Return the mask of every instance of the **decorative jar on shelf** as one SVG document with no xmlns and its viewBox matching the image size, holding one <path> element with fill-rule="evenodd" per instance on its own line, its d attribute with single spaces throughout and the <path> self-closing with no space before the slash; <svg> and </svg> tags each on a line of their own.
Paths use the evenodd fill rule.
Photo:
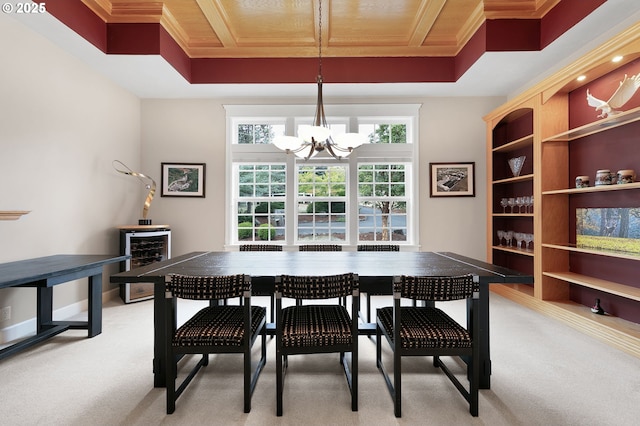
<svg viewBox="0 0 640 426">
<path fill-rule="evenodd" d="M 589 176 L 585 175 L 580 175 L 582 176 L 577 176 L 575 179 L 575 184 L 576 188 L 581 188 L 588 187 L 590 182 Z"/>
<path fill-rule="evenodd" d="M 611 185 L 612 183 L 612 175 L 610 170 L 608 169 L 601 169 L 596 171 L 595 184 L 596 186 L 607 185 Z"/>
<path fill-rule="evenodd" d="M 622 170 L 617 171 L 617 184 L 622 184 L 631 183 L 635 182 L 636 174 L 634 170 L 632 169 L 626 169 Z"/>
</svg>

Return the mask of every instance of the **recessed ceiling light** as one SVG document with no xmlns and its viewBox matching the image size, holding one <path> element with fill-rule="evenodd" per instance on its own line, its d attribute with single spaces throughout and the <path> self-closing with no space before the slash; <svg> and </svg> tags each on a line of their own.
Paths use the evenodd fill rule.
<svg viewBox="0 0 640 426">
<path fill-rule="evenodd" d="M 619 55 L 617 56 L 616 56 L 612 58 L 612 62 L 616 63 L 621 61 L 623 58 L 623 56 Z"/>
<path fill-rule="evenodd" d="M 580 75 L 582 76 L 577 77 L 577 81 L 579 81 L 580 82 L 585 80 L 586 78 L 586 76 L 584 75 Z"/>
</svg>

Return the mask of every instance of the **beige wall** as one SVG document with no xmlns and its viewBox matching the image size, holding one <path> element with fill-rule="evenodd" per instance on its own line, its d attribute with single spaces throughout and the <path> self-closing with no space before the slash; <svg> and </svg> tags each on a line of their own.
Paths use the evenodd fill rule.
<svg viewBox="0 0 640 426">
<path fill-rule="evenodd" d="M 117 174 L 111 166 L 112 159 L 119 159 L 133 167 L 140 167 L 140 100 L 109 82 L 68 54 L 16 21 L 0 14 L 0 51 L 2 55 L 0 70 L 0 210 L 31 210 L 29 214 L 16 221 L 0 221 L 0 262 L 4 262 L 62 253 L 119 253 L 119 243 L 114 226 L 128 220 L 143 204 L 141 189 L 131 177 Z M 0 330 L 12 324 L 33 318 L 35 314 L 35 291 L 31 289 L 0 289 L 0 307 L 12 306 L 12 320 L 0 323 Z M 81 283 L 57 286 L 54 291 L 55 309 L 86 299 L 86 280 Z"/>
<path fill-rule="evenodd" d="M 32 210 L 18 221 L 0 221 L 0 263 L 60 253 L 116 253 L 120 250 L 115 226 L 138 223 L 145 194 L 142 183 L 113 171 L 112 160 L 119 159 L 133 169 L 154 177 L 159 186 L 149 214 L 154 224 L 169 224 L 173 231 L 173 256 L 197 250 L 223 250 L 225 233 L 221 219 L 225 216 L 224 193 L 227 182 L 225 174 L 225 112 L 222 104 L 261 104 L 292 103 L 284 99 L 141 100 L 106 80 L 73 57 L 13 19 L 0 15 L 0 51 L 3 59 L 0 73 L 0 210 Z M 421 250 L 446 250 L 484 259 L 486 211 L 485 128 L 481 117 L 504 102 L 505 98 L 421 98 L 365 99 L 331 99 L 335 103 L 421 103 L 420 115 L 419 222 Z M 476 164 L 476 198 L 430 199 L 428 188 L 428 162 L 473 160 Z M 173 198 L 160 196 L 161 162 L 205 162 L 206 166 L 206 198 Z M 33 320 L 35 313 L 35 292 L 30 289 L 0 289 L 0 307 L 12 306 L 13 319 L 0 323 L 0 343 L 7 340 L 2 330 L 17 323 Z M 55 309 L 59 310 L 85 303 L 86 287 L 83 282 L 55 287 Z M 107 275 L 118 269 L 109 267 L 104 279 L 106 289 L 112 289 Z"/>
<path fill-rule="evenodd" d="M 504 102 L 504 98 L 429 98 L 417 99 L 395 98 L 382 100 L 342 99 L 330 101 L 342 103 L 384 102 L 389 103 L 423 103 L 420 112 L 420 139 L 418 170 L 420 218 L 420 251 L 453 251 L 476 258 L 486 259 L 486 211 L 485 124 L 482 117 Z M 166 223 L 172 226 L 173 256 L 196 250 L 224 250 L 224 224 L 216 218 L 225 218 L 224 191 L 227 181 L 225 174 L 225 111 L 221 105 L 235 103 L 228 99 L 224 101 L 202 100 L 143 100 L 142 105 L 142 129 L 143 167 L 151 174 L 160 175 L 160 162 L 206 162 L 206 199 L 160 198 L 154 202 L 150 215 L 155 223 Z M 476 162 L 476 198 L 429 198 L 429 162 Z M 269 99 L 242 99 L 243 104 L 269 104 Z"/>
</svg>

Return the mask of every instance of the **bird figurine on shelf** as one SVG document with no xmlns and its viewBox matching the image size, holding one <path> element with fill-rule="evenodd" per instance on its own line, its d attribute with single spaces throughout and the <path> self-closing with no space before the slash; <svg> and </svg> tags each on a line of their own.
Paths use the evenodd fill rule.
<svg viewBox="0 0 640 426">
<path fill-rule="evenodd" d="M 624 79 L 620 82 L 619 86 L 607 102 L 593 96 L 587 88 L 587 99 L 588 105 L 595 108 L 596 112 L 601 112 L 598 116 L 600 118 L 605 118 L 620 113 L 619 109 L 627 103 L 632 97 L 640 86 L 640 73 L 628 78 L 625 73 Z"/>
<path fill-rule="evenodd" d="M 594 306 L 591 307 L 591 311 L 596 314 L 600 315 L 604 315 L 605 313 L 605 312 L 601 306 L 600 304 L 600 300 L 598 297 L 595 301 L 595 302 Z"/>
</svg>

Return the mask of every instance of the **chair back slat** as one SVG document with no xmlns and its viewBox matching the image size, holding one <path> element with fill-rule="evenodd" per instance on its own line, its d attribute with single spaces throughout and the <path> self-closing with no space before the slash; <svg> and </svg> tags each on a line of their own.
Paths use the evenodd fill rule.
<svg viewBox="0 0 640 426">
<path fill-rule="evenodd" d="M 281 245 L 265 244 L 244 244 L 239 246 L 239 251 L 283 251 L 283 247 Z"/>
<path fill-rule="evenodd" d="M 342 251 L 342 247 L 341 245 L 331 244 L 306 244 L 308 245 L 303 245 L 299 246 L 299 251 Z"/>
<path fill-rule="evenodd" d="M 357 247 L 357 251 L 393 251 L 399 251 L 400 248 L 399 245 L 393 244 L 364 244 L 362 245 L 358 245 Z"/>
<path fill-rule="evenodd" d="M 473 293 L 479 291 L 479 285 L 475 276 L 470 274 L 469 275 L 453 276 L 399 276 L 394 278 L 394 293 L 400 293 L 401 297 L 417 300 L 444 301 L 464 299 L 473 297 Z"/>
<path fill-rule="evenodd" d="M 243 274 L 223 276 L 195 276 L 171 274 L 166 284 L 167 290 L 171 292 L 173 296 L 185 299 L 198 300 L 208 300 L 225 299 L 238 297 L 242 297 L 245 291 L 251 291 L 251 277 Z"/>
<path fill-rule="evenodd" d="M 300 299 L 326 299 L 352 295 L 354 290 L 358 290 L 358 278 L 357 274 L 349 273 L 336 275 L 326 276 L 300 276 L 282 275 L 276 278 L 275 290 L 284 297 Z"/>
</svg>

